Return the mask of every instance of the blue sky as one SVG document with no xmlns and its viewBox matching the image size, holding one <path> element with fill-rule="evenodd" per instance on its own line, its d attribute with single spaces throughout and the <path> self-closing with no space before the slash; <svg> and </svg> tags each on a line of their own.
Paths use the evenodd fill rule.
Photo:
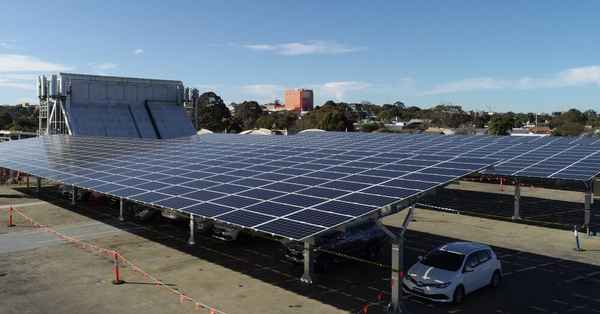
<svg viewBox="0 0 600 314">
<path fill-rule="evenodd" d="M 287 1 L 280 0 L 242 1 L 18 1 L 0 0 L 0 103 L 12 104 L 19 101 L 35 99 L 34 78 L 36 74 L 62 71 L 182 80 L 186 86 L 197 86 L 201 91 L 214 90 L 228 102 L 253 99 L 264 102 L 283 97 L 283 88 L 314 88 L 317 104 L 330 99 L 348 101 L 368 100 L 375 103 L 402 101 L 409 105 L 430 106 L 448 102 L 460 104 L 469 109 L 549 112 L 573 107 L 600 110 L 600 2 L 596 1 Z"/>
</svg>

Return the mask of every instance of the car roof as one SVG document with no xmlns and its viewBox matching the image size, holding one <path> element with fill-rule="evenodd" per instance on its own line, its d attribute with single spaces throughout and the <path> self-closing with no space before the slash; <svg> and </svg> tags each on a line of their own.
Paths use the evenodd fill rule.
<svg viewBox="0 0 600 314">
<path fill-rule="evenodd" d="M 490 247 L 484 244 L 473 242 L 469 242 L 463 241 L 465 242 L 454 242 L 448 243 L 439 247 L 438 249 L 461 254 L 467 255 L 475 251 L 486 249 L 490 249 Z"/>
</svg>

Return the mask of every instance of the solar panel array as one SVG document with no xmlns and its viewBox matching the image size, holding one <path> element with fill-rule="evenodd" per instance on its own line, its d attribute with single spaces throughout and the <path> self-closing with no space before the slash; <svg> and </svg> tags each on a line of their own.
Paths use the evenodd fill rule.
<svg viewBox="0 0 600 314">
<path fill-rule="evenodd" d="M 348 147 L 376 151 L 399 152 L 409 152 L 419 154 L 454 156 L 461 154 L 466 157 L 499 159 L 503 161 L 484 173 L 496 175 L 537 178 L 548 178 L 581 181 L 589 181 L 600 173 L 600 139 L 596 137 L 530 137 L 508 136 L 454 136 L 419 134 L 359 133 L 323 132 L 307 132 L 281 139 L 274 137 L 263 137 L 252 140 L 259 143 L 276 145 L 280 142 L 287 142 L 291 145 L 313 145 L 317 147 L 329 148 Z M 237 139 L 223 135 L 213 134 L 205 140 L 213 142 L 234 141 L 244 142 L 246 139 Z"/>
<path fill-rule="evenodd" d="M 263 232 L 296 240 L 302 240 L 376 211 L 381 208 L 419 195 L 470 173 L 480 171 L 499 160 L 469 156 L 477 147 L 464 142 L 460 151 L 434 154 L 424 149 L 436 146 L 437 137 L 409 137 L 400 145 L 375 138 L 367 143 L 348 141 L 347 135 L 333 134 L 329 136 L 306 136 L 268 137 L 241 135 L 215 135 L 167 140 L 50 136 L 10 142 L 0 144 L 0 167 L 17 170 L 49 179 L 154 206 L 168 208 Z M 423 153 L 416 153 L 413 147 L 423 146 Z"/>
</svg>

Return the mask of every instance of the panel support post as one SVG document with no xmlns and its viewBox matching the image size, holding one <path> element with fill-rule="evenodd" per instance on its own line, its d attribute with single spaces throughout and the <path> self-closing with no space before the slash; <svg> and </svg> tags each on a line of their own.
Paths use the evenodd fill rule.
<svg viewBox="0 0 600 314">
<path fill-rule="evenodd" d="M 514 195 L 514 212 L 512 218 L 514 220 L 519 220 L 521 219 L 520 212 L 520 202 L 521 192 L 520 183 L 518 179 L 515 180 Z"/>
<path fill-rule="evenodd" d="M 586 228 L 589 235 L 591 220 L 591 204 L 593 195 L 592 192 L 592 182 L 591 182 L 587 184 L 586 185 L 586 190 L 584 196 L 584 225 Z"/>
<path fill-rule="evenodd" d="M 313 284 L 313 268 L 314 264 L 313 257 L 314 259 L 313 252 L 313 241 L 309 239 L 309 240 L 304 241 L 303 257 L 304 267 L 304 272 L 301 278 L 301 282 L 308 284 Z"/>
<path fill-rule="evenodd" d="M 391 275 L 390 279 L 391 291 L 391 296 L 390 303 L 388 306 L 389 313 L 408 313 L 401 302 L 401 298 L 403 293 L 402 288 L 402 280 L 404 276 L 404 235 L 410 222 L 411 222 L 414 214 L 415 206 L 411 205 L 402 225 L 399 235 L 390 230 L 379 220 L 377 221 L 378 225 L 391 239 Z"/>
<path fill-rule="evenodd" d="M 37 188 L 36 192 L 39 194 L 41 191 L 42 181 L 41 177 L 38 177 L 36 178 L 37 182 Z"/>
<path fill-rule="evenodd" d="M 125 220 L 124 217 L 124 200 L 125 199 L 121 198 L 119 200 L 119 221 L 123 222 Z"/>
<path fill-rule="evenodd" d="M 190 214 L 189 227 L 189 232 L 188 245 L 195 245 L 195 228 L 194 215 L 192 214 Z"/>
<path fill-rule="evenodd" d="M 71 205 L 76 205 L 77 190 L 75 186 L 73 184 L 71 191 L 72 195 L 71 193 Z"/>
<path fill-rule="evenodd" d="M 397 313 L 401 312 L 399 307 L 400 299 L 402 295 L 401 282 L 403 275 L 403 263 L 404 255 L 403 257 L 404 245 L 404 237 L 402 233 L 396 239 L 392 240 L 392 244 L 391 249 L 392 249 L 391 262 L 391 275 L 390 279 L 391 289 L 391 313 Z"/>
</svg>

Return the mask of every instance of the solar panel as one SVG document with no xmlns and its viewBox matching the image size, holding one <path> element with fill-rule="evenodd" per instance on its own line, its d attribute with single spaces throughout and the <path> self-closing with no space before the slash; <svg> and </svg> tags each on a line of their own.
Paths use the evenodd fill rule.
<svg viewBox="0 0 600 314">
<path fill-rule="evenodd" d="M 587 180 L 600 172 L 600 141 L 568 138 L 522 138 L 479 136 L 449 136 L 343 133 L 322 133 L 291 136 L 206 135 L 167 140 L 49 136 L 0 144 L 0 166 L 151 205 L 168 208 L 296 240 L 301 240 L 400 201 L 413 198 L 472 172 L 482 171 L 492 164 L 498 163 L 489 173 L 511 175 L 538 176 L 576 180 Z"/>
</svg>

